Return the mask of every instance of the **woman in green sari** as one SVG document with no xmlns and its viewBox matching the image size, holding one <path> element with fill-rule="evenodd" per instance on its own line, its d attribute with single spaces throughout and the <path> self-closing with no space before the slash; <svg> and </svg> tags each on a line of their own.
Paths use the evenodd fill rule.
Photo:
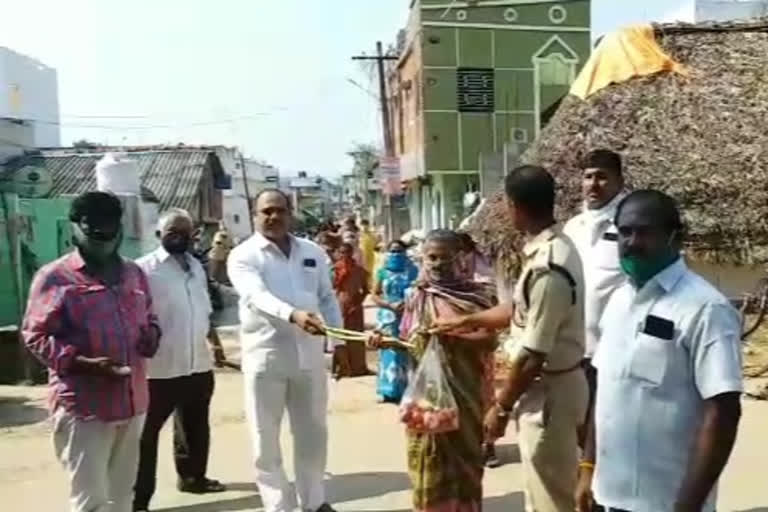
<svg viewBox="0 0 768 512">
<path fill-rule="evenodd" d="M 418 512 L 480 512 L 482 508 L 482 481 L 484 465 L 483 448 L 483 418 L 486 398 L 483 388 L 485 378 L 487 353 L 496 349 L 496 337 L 494 332 L 475 329 L 471 331 L 455 331 L 438 335 L 445 355 L 444 368 L 459 411 L 459 430 L 436 434 L 407 431 L 408 446 L 407 453 L 409 472 L 413 488 L 413 511 Z M 403 339 L 414 345 L 412 355 L 419 361 L 431 336 L 428 332 L 438 320 L 485 310 L 495 305 L 495 296 L 492 287 L 466 279 L 460 272 L 458 257 L 460 240 L 455 232 L 437 229 L 427 235 L 422 252 L 423 272 L 406 302 L 400 332 Z M 371 337 L 371 344 L 376 347 L 381 346 L 381 335 Z"/>
</svg>

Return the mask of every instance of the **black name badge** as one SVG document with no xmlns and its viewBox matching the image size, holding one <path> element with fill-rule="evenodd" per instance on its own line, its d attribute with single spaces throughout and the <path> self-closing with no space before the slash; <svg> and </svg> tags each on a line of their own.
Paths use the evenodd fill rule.
<svg viewBox="0 0 768 512">
<path fill-rule="evenodd" d="M 618 233 L 606 232 L 603 236 L 603 240 L 614 242 L 618 242 Z"/>
<path fill-rule="evenodd" d="M 317 267 L 317 263 L 315 259 L 313 258 L 308 258 L 303 260 L 303 266 L 307 268 L 315 268 Z"/>
<path fill-rule="evenodd" d="M 647 335 L 655 337 L 664 340 L 673 340 L 675 327 L 674 323 L 670 320 L 655 316 L 656 315 L 648 315 L 646 318 L 642 332 Z"/>
</svg>

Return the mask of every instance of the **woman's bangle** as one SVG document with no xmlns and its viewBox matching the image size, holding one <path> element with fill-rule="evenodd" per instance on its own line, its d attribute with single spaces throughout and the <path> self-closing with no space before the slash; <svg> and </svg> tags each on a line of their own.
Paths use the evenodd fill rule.
<svg viewBox="0 0 768 512">
<path fill-rule="evenodd" d="M 579 464 L 579 468 L 582 469 L 594 469 L 595 467 L 595 463 L 587 461 L 581 461 Z"/>
</svg>

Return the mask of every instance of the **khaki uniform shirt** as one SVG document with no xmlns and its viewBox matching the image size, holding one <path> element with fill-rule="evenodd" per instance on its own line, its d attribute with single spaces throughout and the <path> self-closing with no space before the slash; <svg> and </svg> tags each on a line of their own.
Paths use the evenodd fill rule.
<svg viewBox="0 0 768 512">
<path fill-rule="evenodd" d="M 515 313 L 513 317 L 511 329 L 517 351 L 523 348 L 548 355 L 544 372 L 557 372 L 574 368 L 582 361 L 585 351 L 584 308 L 584 282 L 581 262 L 577 251 L 571 240 L 563 234 L 559 227 L 551 227 L 541 232 L 527 243 L 523 250 L 524 261 L 522 271 L 514 292 Z M 552 270 L 552 264 L 561 267 L 574 279 L 572 284 L 563 273 Z"/>
</svg>

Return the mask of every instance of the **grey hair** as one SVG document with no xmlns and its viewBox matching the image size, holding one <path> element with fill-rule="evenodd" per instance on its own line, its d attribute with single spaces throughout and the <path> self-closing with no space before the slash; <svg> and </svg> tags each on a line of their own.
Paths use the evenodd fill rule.
<svg viewBox="0 0 768 512">
<path fill-rule="evenodd" d="M 454 231 L 446 229 L 436 229 L 427 233 L 424 243 L 425 245 L 431 242 L 443 243 L 448 245 L 457 250 L 461 249 L 463 245 L 460 235 Z"/>
<path fill-rule="evenodd" d="M 194 226 L 194 220 L 187 210 L 179 208 L 170 208 L 162 213 L 158 220 L 157 225 L 157 230 L 162 232 L 166 228 L 168 224 L 179 218 L 183 218 L 187 220 Z"/>
</svg>

